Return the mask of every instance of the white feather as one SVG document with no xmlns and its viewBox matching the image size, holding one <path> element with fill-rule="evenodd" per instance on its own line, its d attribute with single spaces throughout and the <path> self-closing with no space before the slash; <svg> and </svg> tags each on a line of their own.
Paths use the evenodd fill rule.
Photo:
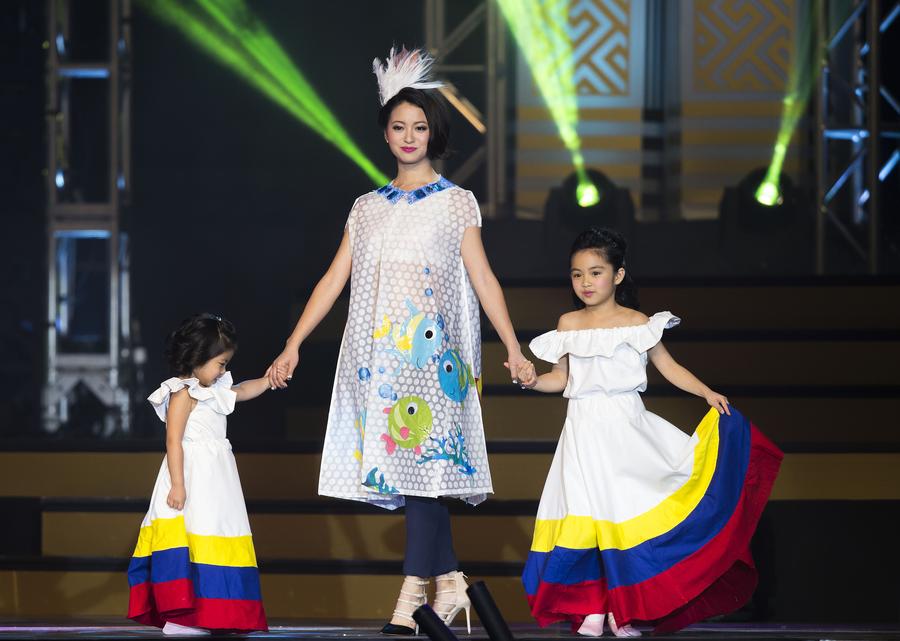
<svg viewBox="0 0 900 641">
<path fill-rule="evenodd" d="M 373 70 L 378 82 L 380 102 L 382 106 L 386 103 L 402 89 L 408 87 L 419 89 L 431 89 L 443 86 L 443 82 L 430 80 L 429 76 L 434 59 L 424 51 L 416 49 L 410 52 L 404 48 L 398 52 L 392 47 L 387 59 L 383 62 L 378 58 L 373 59 Z"/>
</svg>

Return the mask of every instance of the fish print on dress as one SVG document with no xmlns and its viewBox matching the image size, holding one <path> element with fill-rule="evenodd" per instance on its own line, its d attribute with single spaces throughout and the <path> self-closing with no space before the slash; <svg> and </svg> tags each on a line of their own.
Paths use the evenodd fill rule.
<svg viewBox="0 0 900 641">
<path fill-rule="evenodd" d="M 475 196 L 442 178 L 410 193 L 388 186 L 359 197 L 352 208 L 346 226 L 351 248 L 351 291 L 348 317 L 339 355 L 320 472 L 319 494 L 363 501 L 391 509 L 404 505 L 404 495 L 457 497 L 475 505 L 492 492 L 479 396 L 481 362 L 480 307 L 460 254 L 465 230 L 482 224 Z"/>
</svg>

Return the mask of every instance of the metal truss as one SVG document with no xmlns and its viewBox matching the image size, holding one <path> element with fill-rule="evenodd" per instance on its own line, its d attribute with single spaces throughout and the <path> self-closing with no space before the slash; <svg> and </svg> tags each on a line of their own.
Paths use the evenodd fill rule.
<svg viewBox="0 0 900 641">
<path fill-rule="evenodd" d="M 120 230 L 120 211 L 130 185 L 130 104 L 131 0 L 108 0 L 105 30 L 109 43 L 103 60 L 82 61 L 74 59 L 80 43 L 78 29 L 73 27 L 72 12 L 84 10 L 85 5 L 72 0 L 48 0 L 48 25 L 46 74 L 47 94 L 47 299 L 46 366 L 42 404 L 43 427 L 53 433 L 69 420 L 72 397 L 78 386 L 85 388 L 106 408 L 102 423 L 103 435 L 130 430 L 130 397 L 121 382 L 123 368 L 130 358 L 130 315 L 127 237 Z M 80 162 L 75 148 L 95 134 L 108 146 L 104 157 L 109 159 L 106 167 Z M 78 119 L 87 115 L 107 111 L 107 131 L 85 131 Z M 105 179 L 105 188 L 91 190 L 83 187 L 86 181 L 102 184 L 98 177 Z M 92 254 L 91 261 L 85 261 L 84 254 Z"/>
<path fill-rule="evenodd" d="M 450 25 L 448 11 L 452 0 L 425 0 L 425 46 L 436 59 L 435 71 L 447 84 L 441 91 L 450 103 L 483 137 L 483 143 L 469 153 L 463 162 L 449 177 L 453 182 L 464 183 L 483 165 L 486 171 L 486 192 L 481 205 L 485 217 L 499 217 L 508 213 L 507 157 L 506 139 L 507 135 L 507 43 L 504 24 L 498 6 L 494 0 L 481 1 L 463 18 Z M 474 64 L 453 64 L 448 61 L 453 53 L 459 50 L 473 33 L 483 25 L 485 32 L 484 60 Z M 453 79 L 474 75 L 484 76 L 485 96 L 481 110 L 459 91 Z"/>
<path fill-rule="evenodd" d="M 896 2 L 883 14 L 880 0 L 854 0 L 850 14 L 840 21 L 835 16 L 835 2 L 822 2 L 819 6 L 817 30 L 820 74 L 816 102 L 817 136 L 815 145 L 818 207 L 816 219 L 816 272 L 823 275 L 827 268 L 826 235 L 829 224 L 866 265 L 869 274 L 878 274 L 880 267 L 880 230 L 882 225 L 879 194 L 880 186 L 900 160 L 900 128 L 882 126 L 880 108 L 882 99 L 891 107 L 894 123 L 900 114 L 900 104 L 883 83 L 879 72 L 881 43 L 890 34 L 892 25 L 900 15 L 900 2 Z M 885 140 L 895 148 L 883 162 L 879 148 Z M 828 41 L 826 35 L 836 22 L 838 27 Z"/>
</svg>

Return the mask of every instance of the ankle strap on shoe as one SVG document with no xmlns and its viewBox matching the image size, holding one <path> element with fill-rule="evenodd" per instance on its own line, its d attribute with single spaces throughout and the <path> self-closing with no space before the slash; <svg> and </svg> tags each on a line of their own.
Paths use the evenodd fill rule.
<svg viewBox="0 0 900 641">
<path fill-rule="evenodd" d="M 436 580 L 446 581 L 447 580 L 456 580 L 457 577 L 461 577 L 464 579 L 469 578 L 459 570 L 455 570 L 435 577 Z"/>
</svg>

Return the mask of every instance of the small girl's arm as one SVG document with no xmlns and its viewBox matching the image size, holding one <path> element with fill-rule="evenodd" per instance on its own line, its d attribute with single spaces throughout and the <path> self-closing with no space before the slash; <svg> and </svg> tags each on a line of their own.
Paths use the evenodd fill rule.
<svg viewBox="0 0 900 641">
<path fill-rule="evenodd" d="M 187 420 L 193 404 L 187 389 L 181 389 L 170 397 L 166 418 L 166 438 L 167 464 L 171 482 L 171 488 L 167 497 L 167 504 L 173 509 L 182 510 L 186 500 L 186 493 L 184 479 L 184 456 L 182 442 Z"/>
<path fill-rule="evenodd" d="M 548 374 L 536 376 L 533 365 L 522 377 L 522 389 L 533 389 L 537 391 L 548 393 L 558 393 L 565 390 L 568 379 L 568 355 L 563 355 Z M 565 331 L 571 329 L 571 314 L 564 314 L 559 319 L 557 326 L 557 331 Z"/>
<path fill-rule="evenodd" d="M 730 416 L 729 401 L 725 396 L 713 391 L 688 370 L 676 362 L 661 342 L 660 342 L 648 351 L 650 360 L 667 381 L 682 390 L 705 399 L 711 407 L 716 408 L 720 414 L 724 413 Z"/>
<path fill-rule="evenodd" d="M 246 401 L 257 397 L 271 388 L 269 378 L 265 376 L 260 378 L 244 381 L 236 385 L 232 386 L 232 391 L 236 392 L 236 401 Z"/>
<path fill-rule="evenodd" d="M 523 388 L 533 389 L 537 391 L 548 393 L 558 393 L 563 391 L 567 385 L 568 375 L 568 355 L 564 355 L 557 364 L 555 364 L 550 372 L 537 376 L 532 377 L 521 381 Z"/>
</svg>

